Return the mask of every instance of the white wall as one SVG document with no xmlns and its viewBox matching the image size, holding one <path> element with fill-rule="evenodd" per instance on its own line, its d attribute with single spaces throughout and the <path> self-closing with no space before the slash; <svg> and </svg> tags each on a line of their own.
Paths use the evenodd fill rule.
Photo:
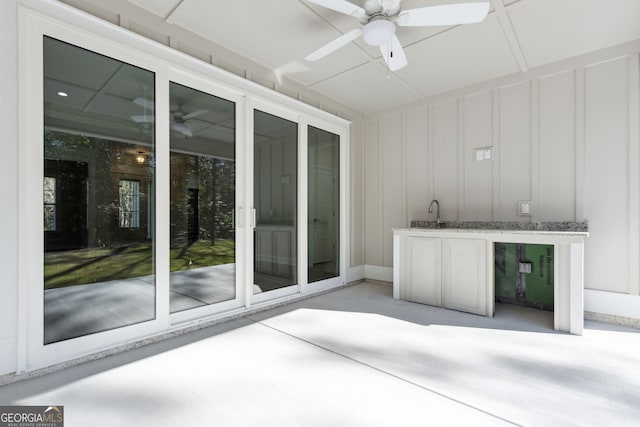
<svg viewBox="0 0 640 427">
<path fill-rule="evenodd" d="M 536 69 L 524 74 L 506 77 L 367 117 L 365 127 L 366 184 L 365 265 L 392 268 L 391 228 L 407 227 L 411 220 L 435 219 L 427 211 L 428 202 L 434 198 L 440 201 L 443 220 L 530 221 L 589 221 L 590 234 L 585 247 L 585 288 L 638 295 L 638 210 L 640 158 L 639 151 L 639 63 L 640 40 Z M 517 200 L 533 200 L 533 214 L 530 218 L 517 215 Z M 473 149 L 493 146 L 492 161 L 475 161 Z"/>
<path fill-rule="evenodd" d="M 0 164 L 0 194 L 2 194 L 2 208 L 0 214 L 0 268 L 2 275 L 0 287 L 0 375 L 13 371 L 16 363 L 17 287 L 17 231 L 18 227 L 17 196 L 18 192 L 17 177 L 17 142 L 18 138 L 17 125 L 17 70 L 16 7 L 13 1 L 1 1 L 0 6 L 0 50 L 4 58 L 0 62 L 0 91 L 2 98 L 0 105 L 0 128 L 2 132 Z"/>
</svg>

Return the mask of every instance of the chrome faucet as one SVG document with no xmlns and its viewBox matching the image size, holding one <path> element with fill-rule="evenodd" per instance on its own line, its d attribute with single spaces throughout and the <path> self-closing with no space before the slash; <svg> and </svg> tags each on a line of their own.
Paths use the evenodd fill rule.
<svg viewBox="0 0 640 427">
<path fill-rule="evenodd" d="M 434 199 L 434 200 L 431 201 L 428 211 L 428 213 L 432 213 L 433 211 L 433 206 L 435 203 L 436 207 L 436 228 L 440 228 L 440 227 L 442 223 L 440 216 L 440 206 L 438 201 Z"/>
</svg>

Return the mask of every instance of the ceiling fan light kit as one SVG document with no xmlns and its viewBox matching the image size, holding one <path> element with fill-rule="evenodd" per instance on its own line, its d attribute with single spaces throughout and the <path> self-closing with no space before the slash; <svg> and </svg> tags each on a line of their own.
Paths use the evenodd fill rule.
<svg viewBox="0 0 640 427">
<path fill-rule="evenodd" d="M 380 19 L 376 20 L 372 20 L 363 28 L 362 33 L 363 40 L 370 46 L 379 46 L 383 44 L 389 43 L 392 37 L 395 33 L 395 25 L 391 22 L 385 19 Z"/>
<path fill-rule="evenodd" d="M 379 47 L 382 57 L 391 71 L 396 71 L 406 66 L 407 62 L 403 47 L 395 33 L 396 25 L 421 27 L 436 26 L 447 26 L 482 22 L 488 13 L 490 5 L 487 1 L 434 6 L 405 10 L 401 8 L 401 0 L 368 0 L 365 4 L 365 9 L 345 0 L 306 0 L 312 3 L 356 18 L 365 26 L 361 29 L 353 30 L 328 43 L 305 57 L 306 61 L 316 61 L 346 45 L 361 35 L 368 45 Z"/>
</svg>

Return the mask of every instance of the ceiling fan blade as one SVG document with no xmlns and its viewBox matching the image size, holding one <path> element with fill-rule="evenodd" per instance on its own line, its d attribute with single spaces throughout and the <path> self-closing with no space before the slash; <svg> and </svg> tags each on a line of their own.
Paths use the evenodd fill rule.
<svg viewBox="0 0 640 427">
<path fill-rule="evenodd" d="M 135 98 L 132 102 L 137 105 L 141 106 L 141 107 L 150 109 L 154 109 L 154 101 L 146 99 L 147 98 L 137 97 L 139 98 Z"/>
<path fill-rule="evenodd" d="M 304 59 L 311 62 L 316 61 L 333 52 L 344 46 L 358 37 L 362 34 L 362 29 L 355 29 L 348 32 L 334 40 L 321 47 L 315 51 L 305 57 Z"/>
<path fill-rule="evenodd" d="M 405 53 L 403 48 L 395 33 L 390 41 L 391 42 L 380 45 L 380 50 L 384 59 L 388 66 L 390 71 L 396 71 L 402 68 L 407 65 L 407 61 Z"/>
<path fill-rule="evenodd" d="M 185 136 L 188 137 L 192 137 L 193 135 L 189 127 L 183 123 L 178 123 L 172 122 L 170 126 L 173 130 L 181 133 Z"/>
<path fill-rule="evenodd" d="M 155 121 L 155 117 L 152 115 L 133 115 L 135 116 L 131 116 L 131 120 L 137 123 L 151 123 Z"/>
<path fill-rule="evenodd" d="M 490 7 L 490 2 L 477 2 L 475 3 L 464 3 L 445 5 L 426 7 L 402 11 L 398 16 L 397 23 L 400 26 L 436 26 L 453 25 L 475 23 L 482 21 L 486 16 Z"/>
<path fill-rule="evenodd" d="M 187 114 L 183 116 L 182 117 L 183 120 L 187 120 L 192 119 L 207 113 L 210 111 L 206 109 L 200 109 L 202 110 L 197 110 L 193 112 Z"/>
<path fill-rule="evenodd" d="M 307 1 L 344 14 L 353 16 L 357 18 L 361 18 L 366 16 L 366 11 L 362 8 L 351 3 L 345 0 L 307 0 Z"/>
</svg>

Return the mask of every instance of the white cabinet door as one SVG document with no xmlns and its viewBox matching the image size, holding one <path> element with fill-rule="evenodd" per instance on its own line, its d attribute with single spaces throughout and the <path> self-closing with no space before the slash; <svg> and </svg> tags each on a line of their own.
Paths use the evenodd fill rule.
<svg viewBox="0 0 640 427">
<path fill-rule="evenodd" d="M 401 277 L 400 298 L 411 301 L 430 305 L 441 306 L 442 302 L 442 290 L 441 257 L 442 239 L 438 238 L 422 237 L 408 237 L 406 243 L 406 263 L 403 269 L 405 277 Z"/>
<path fill-rule="evenodd" d="M 290 231 L 273 231 L 274 241 L 274 274 L 278 276 L 287 277 L 292 277 L 292 245 L 291 246 L 292 234 Z"/>
<path fill-rule="evenodd" d="M 443 246 L 443 306 L 447 308 L 482 315 L 487 315 L 486 255 L 486 244 L 485 240 L 469 239 L 444 239 Z"/>
<path fill-rule="evenodd" d="M 273 274 L 273 269 L 274 256 L 273 253 L 273 232 L 270 230 L 264 230 L 256 229 L 255 233 L 256 257 L 254 261 L 255 263 L 255 271 L 260 273 Z"/>
</svg>

